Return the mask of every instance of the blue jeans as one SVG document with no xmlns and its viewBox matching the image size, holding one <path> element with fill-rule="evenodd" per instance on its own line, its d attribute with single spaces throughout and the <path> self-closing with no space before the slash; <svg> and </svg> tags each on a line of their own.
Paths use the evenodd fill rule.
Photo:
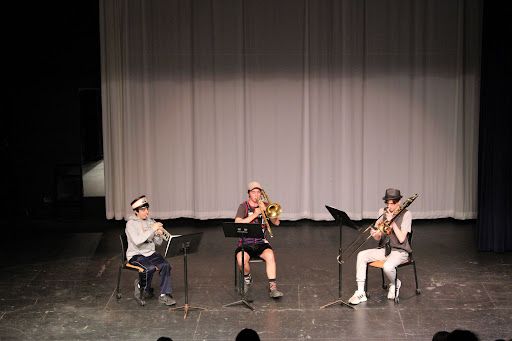
<svg viewBox="0 0 512 341">
<path fill-rule="evenodd" d="M 160 294 L 171 294 L 172 292 L 170 278 L 171 266 L 159 253 L 155 252 L 148 257 L 139 254 L 132 257 L 129 261 L 129 263 L 135 266 L 141 267 L 145 271 L 139 272 L 140 286 L 146 291 L 150 291 L 152 279 L 155 272 L 157 269 L 159 271 L 160 281 Z"/>
</svg>

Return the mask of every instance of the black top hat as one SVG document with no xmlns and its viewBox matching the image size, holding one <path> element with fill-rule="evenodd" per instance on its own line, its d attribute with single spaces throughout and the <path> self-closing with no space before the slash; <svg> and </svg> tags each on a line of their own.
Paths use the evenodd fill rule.
<svg viewBox="0 0 512 341">
<path fill-rule="evenodd" d="M 386 201 L 389 200 L 398 200 L 402 198 L 401 193 L 400 195 L 400 190 L 399 190 L 391 188 L 389 189 L 387 189 L 385 195 L 382 199 Z"/>
</svg>

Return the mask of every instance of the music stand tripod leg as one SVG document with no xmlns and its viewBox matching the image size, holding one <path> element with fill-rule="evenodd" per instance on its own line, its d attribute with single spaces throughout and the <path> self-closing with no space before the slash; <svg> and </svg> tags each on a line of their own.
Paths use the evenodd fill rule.
<svg viewBox="0 0 512 341">
<path fill-rule="evenodd" d="M 339 299 L 335 301 L 327 304 L 319 308 L 322 309 L 323 309 L 332 305 L 338 304 L 343 304 L 355 310 L 357 310 L 357 308 L 347 303 L 341 299 Z"/>
<path fill-rule="evenodd" d="M 341 273 L 342 275 L 342 267 L 340 263 L 339 266 L 339 276 L 338 280 L 339 280 L 338 294 L 338 299 L 319 308 L 322 309 L 323 309 L 332 305 L 339 304 L 337 303 L 343 304 L 355 310 L 358 310 L 354 306 L 349 304 L 342 300 L 341 296 L 342 294 L 342 290 L 341 286 L 342 280 Z M 341 253 L 341 239 L 340 242 L 340 249 L 339 253 Z"/>
<path fill-rule="evenodd" d="M 188 311 L 199 310 L 207 310 L 206 308 L 198 307 L 190 307 L 188 304 L 188 275 L 187 268 L 188 270 L 187 257 L 187 250 L 188 246 L 187 245 L 183 245 L 184 255 L 184 273 L 185 295 L 185 305 L 183 306 L 167 309 L 170 311 L 179 310 L 183 310 L 184 312 L 184 319 L 186 319 L 188 314 Z"/>
<path fill-rule="evenodd" d="M 198 307 L 192 307 L 187 304 L 186 304 L 183 306 L 174 308 L 170 308 L 168 309 L 169 311 L 178 310 L 183 310 L 184 312 L 184 319 L 186 319 L 189 311 L 202 310 L 207 310 L 206 308 Z"/>
<path fill-rule="evenodd" d="M 238 291 L 240 295 L 240 300 L 236 301 L 235 302 L 223 305 L 223 307 L 228 307 L 237 305 L 242 304 L 244 305 L 253 311 L 255 311 L 255 309 L 245 298 L 245 292 L 243 287 L 244 277 L 243 279 L 244 271 L 244 253 L 245 255 L 244 247 L 244 243 L 243 234 L 242 236 L 242 250 L 241 248 L 242 256 L 242 276 L 241 280 L 238 281 Z"/>
</svg>

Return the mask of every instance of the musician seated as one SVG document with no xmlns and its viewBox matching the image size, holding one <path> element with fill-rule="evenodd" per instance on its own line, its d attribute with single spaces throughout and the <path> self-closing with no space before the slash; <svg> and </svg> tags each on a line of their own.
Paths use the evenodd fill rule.
<svg viewBox="0 0 512 341">
<path fill-rule="evenodd" d="M 243 289 L 246 294 L 252 281 L 249 262 L 250 258 L 259 257 L 265 261 L 266 265 L 266 271 L 269 282 L 269 287 L 270 297 L 275 298 L 280 298 L 284 294 L 277 289 L 276 280 L 276 263 L 273 250 L 266 237 L 268 230 L 261 214 L 262 210 L 265 210 L 267 204 L 261 200 L 261 185 L 257 182 L 251 182 L 248 186 L 248 194 L 249 200 L 242 203 L 239 207 L 236 215 L 235 222 L 240 223 L 250 223 L 259 224 L 263 231 L 265 238 L 244 238 L 244 282 L 243 280 L 244 288 Z M 240 271 L 242 271 L 242 239 L 239 237 L 239 245 L 235 252 Z M 278 217 L 267 219 L 273 224 L 277 226 L 280 222 Z"/>
<path fill-rule="evenodd" d="M 144 195 L 132 201 L 131 206 L 134 211 L 135 215 L 130 216 L 126 224 L 126 232 L 128 244 L 126 256 L 130 264 L 143 269 L 139 274 L 139 278 L 135 282 L 135 297 L 139 302 L 140 298 L 140 288 L 144 288 L 144 295 L 147 299 L 153 297 L 153 289 L 151 286 L 153 275 L 158 269 L 160 278 L 160 295 L 158 301 L 166 305 L 174 305 L 176 302 L 171 295 L 172 292 L 170 276 L 171 272 L 171 266 L 159 253 L 155 252 L 155 245 L 161 245 L 163 240 L 162 236 L 163 232 L 163 226 L 161 222 L 156 222 L 148 217 L 149 211 L 149 203 Z"/>
<path fill-rule="evenodd" d="M 404 208 L 402 213 L 395 219 L 391 225 L 391 233 L 388 235 L 381 232 L 377 229 L 370 229 L 371 236 L 380 242 L 378 248 L 365 250 L 358 253 L 356 265 L 356 275 L 357 289 L 354 294 L 349 300 L 349 303 L 356 305 L 367 300 L 366 294 L 364 290 L 366 277 L 366 270 L 367 264 L 374 261 L 385 260 L 383 268 L 384 273 L 390 282 L 388 294 L 388 299 L 395 299 L 395 287 L 396 267 L 408 259 L 409 254 L 412 250 L 407 238 L 407 234 L 411 232 L 412 216 L 411 212 Z M 376 228 L 380 222 L 386 221 L 388 222 L 393 219 L 394 213 L 400 206 L 402 196 L 398 189 L 387 189 L 383 199 L 387 207 L 379 209 L 379 214 L 380 218 L 374 223 Z M 396 294 L 398 296 L 401 283 L 398 279 Z"/>
</svg>

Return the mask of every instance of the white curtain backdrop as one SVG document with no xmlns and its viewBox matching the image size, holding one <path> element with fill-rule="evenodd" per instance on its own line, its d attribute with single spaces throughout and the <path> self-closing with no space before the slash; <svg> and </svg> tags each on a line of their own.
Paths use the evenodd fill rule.
<svg viewBox="0 0 512 341">
<path fill-rule="evenodd" d="M 100 0 L 103 121 L 107 218 L 123 219 L 132 213 L 129 203 L 139 195 L 146 194 L 150 202 L 152 216 L 160 219 L 186 217 L 202 219 L 234 217 L 238 205 L 247 198 L 247 182 L 259 180 L 272 201 L 283 205 L 283 220 L 311 219 L 332 220 L 324 205 L 329 205 L 345 211 L 352 219 L 375 218 L 386 188 L 398 188 L 406 198 L 418 192 L 419 197 L 410 208 L 415 218 L 475 218 L 477 209 L 477 160 L 481 18 L 481 1 L 445 0 L 402 1 L 224 0 Z"/>
</svg>

